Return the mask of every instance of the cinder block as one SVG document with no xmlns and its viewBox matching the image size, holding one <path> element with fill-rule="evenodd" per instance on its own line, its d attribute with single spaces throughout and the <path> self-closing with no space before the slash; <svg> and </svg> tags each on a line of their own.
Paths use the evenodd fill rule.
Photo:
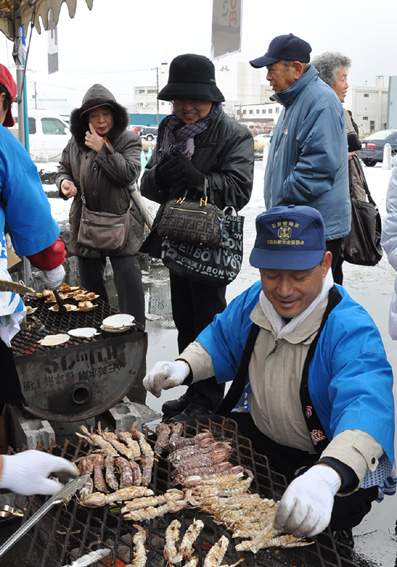
<svg viewBox="0 0 397 567">
<path fill-rule="evenodd" d="M 10 445 L 15 449 L 21 449 L 25 446 L 29 449 L 35 449 L 39 444 L 47 448 L 55 441 L 56 437 L 53 429 L 48 421 L 33 417 L 25 411 L 10 405 L 9 409 L 10 417 L 9 423 L 10 433 Z"/>
<path fill-rule="evenodd" d="M 121 403 L 116 404 L 113 408 L 109 409 L 109 413 L 110 413 L 115 422 L 115 428 L 119 430 L 129 430 L 133 424 L 137 421 L 137 427 L 140 431 L 143 425 L 161 417 L 161 415 L 143 404 L 132 403 L 126 396 Z"/>
</svg>

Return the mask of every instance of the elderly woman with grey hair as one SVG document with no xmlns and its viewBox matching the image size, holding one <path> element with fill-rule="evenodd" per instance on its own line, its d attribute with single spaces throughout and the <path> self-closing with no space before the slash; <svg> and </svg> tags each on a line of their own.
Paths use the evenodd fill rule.
<svg viewBox="0 0 397 567">
<path fill-rule="evenodd" d="M 351 59 L 338 52 L 326 52 L 313 59 L 312 64 L 317 70 L 321 79 L 333 89 L 342 103 L 344 102 L 349 85 L 347 79 L 348 71 L 351 65 Z M 365 177 L 362 167 L 358 158 L 355 154 L 361 147 L 361 143 L 354 128 L 348 111 L 344 109 L 347 131 L 347 141 L 349 161 L 349 172 L 350 196 L 363 201 L 367 200 L 364 185 L 366 184 Z M 343 244 L 342 247 L 342 252 L 334 273 L 334 281 L 342 286 L 343 283 L 342 263 L 343 261 Z"/>
</svg>

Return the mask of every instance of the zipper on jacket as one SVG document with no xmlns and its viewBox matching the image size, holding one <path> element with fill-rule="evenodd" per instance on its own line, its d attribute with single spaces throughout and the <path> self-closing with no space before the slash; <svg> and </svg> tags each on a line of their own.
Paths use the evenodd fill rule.
<svg viewBox="0 0 397 567">
<path fill-rule="evenodd" d="M 282 342 L 282 339 L 276 339 L 274 347 L 270 353 L 268 354 L 266 358 L 268 358 L 268 357 L 276 352 L 279 346 Z"/>
</svg>

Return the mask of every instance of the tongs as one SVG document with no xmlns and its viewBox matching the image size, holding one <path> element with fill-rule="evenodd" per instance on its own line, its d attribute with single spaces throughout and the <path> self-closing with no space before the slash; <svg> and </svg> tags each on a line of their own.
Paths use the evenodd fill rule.
<svg viewBox="0 0 397 567">
<path fill-rule="evenodd" d="M 57 290 L 53 290 L 54 295 L 56 299 L 59 309 L 58 313 L 63 314 L 67 313 L 67 310 L 62 299 L 59 294 Z"/>
<path fill-rule="evenodd" d="M 82 487 L 87 480 L 88 475 L 83 475 L 73 480 L 69 481 L 62 489 L 48 500 L 19 528 L 0 548 L 0 557 L 3 555 L 37 523 L 53 506 L 60 503 L 65 499 L 71 497 L 78 489 Z"/>
</svg>

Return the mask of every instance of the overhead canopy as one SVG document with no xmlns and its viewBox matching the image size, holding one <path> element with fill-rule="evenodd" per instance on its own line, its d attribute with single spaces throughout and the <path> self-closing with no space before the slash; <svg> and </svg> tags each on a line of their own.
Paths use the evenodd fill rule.
<svg viewBox="0 0 397 567">
<path fill-rule="evenodd" d="M 23 25 L 26 31 L 31 21 L 38 32 L 41 33 L 41 25 L 46 31 L 50 25 L 58 24 L 60 10 L 63 3 L 67 4 L 70 17 L 74 17 L 76 10 L 76 6 L 77 0 L 0 0 L 0 30 L 11 40 L 15 40 L 16 34 L 16 29 L 15 24 Z M 84 0 L 90 10 L 93 5 L 93 0 Z"/>
</svg>

